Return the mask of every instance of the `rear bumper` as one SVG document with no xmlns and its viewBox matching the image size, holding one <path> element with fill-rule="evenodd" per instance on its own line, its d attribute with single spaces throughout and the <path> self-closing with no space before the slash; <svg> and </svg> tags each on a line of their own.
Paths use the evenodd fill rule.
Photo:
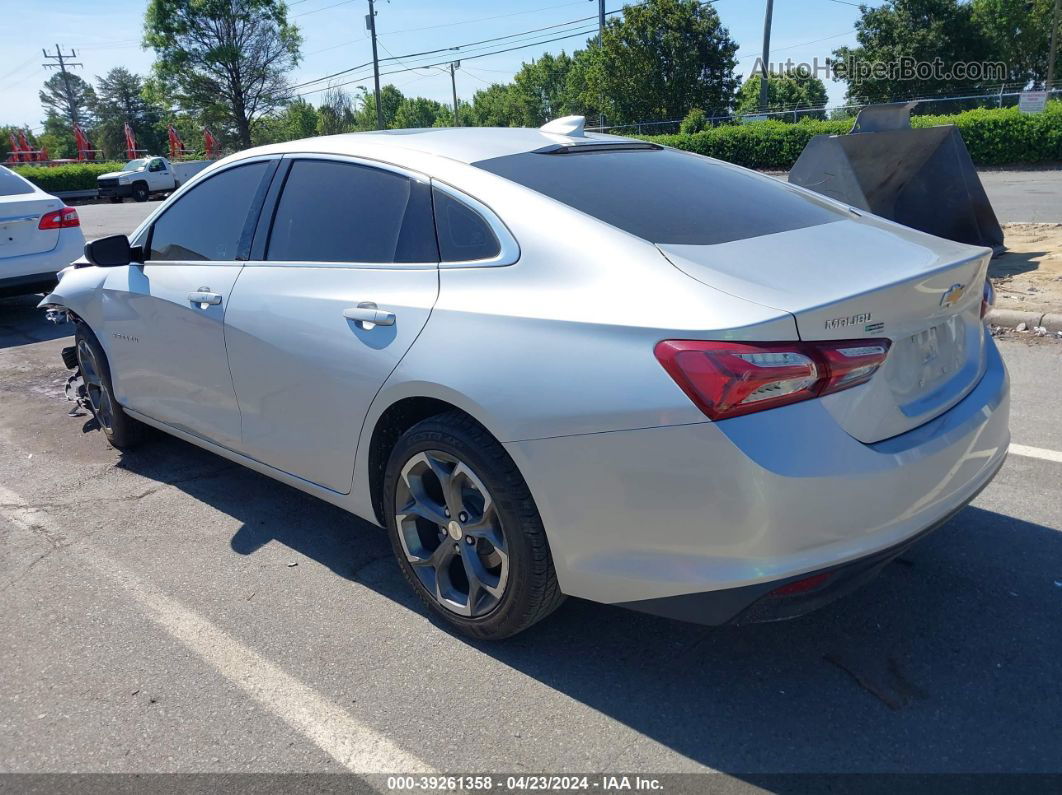
<svg viewBox="0 0 1062 795">
<path fill-rule="evenodd" d="M 977 496 L 979 489 L 966 502 L 950 514 L 919 533 L 893 546 L 856 560 L 779 580 L 736 588 L 621 603 L 617 606 L 687 622 L 711 625 L 759 623 L 792 619 L 816 610 L 854 591 L 873 580 L 883 569 L 915 544 L 949 521 Z M 1004 457 L 981 488 L 986 487 L 1004 462 Z M 793 588 L 801 583 L 807 586 L 787 593 L 786 588 Z"/>
<path fill-rule="evenodd" d="M 55 247 L 49 251 L 9 258 L 0 258 L 0 295 L 13 295 L 38 292 L 53 288 L 58 280 L 58 272 L 69 265 L 83 254 L 84 246 L 84 236 L 79 228 L 61 229 Z"/>
<path fill-rule="evenodd" d="M 955 407 L 915 430 L 876 444 L 862 444 L 843 431 L 818 400 L 720 422 L 507 443 L 507 448 L 529 483 L 547 530 L 561 589 L 572 596 L 710 623 L 752 619 L 740 615 L 777 587 L 817 572 L 848 569 L 801 599 L 814 607 L 814 598 L 841 595 L 843 584 L 858 585 L 924 533 L 960 510 L 992 479 L 1005 458 L 1008 445 L 1009 381 L 999 353 L 989 340 L 986 372 L 978 386 Z M 800 606 L 795 599 L 784 610 Z"/>
</svg>

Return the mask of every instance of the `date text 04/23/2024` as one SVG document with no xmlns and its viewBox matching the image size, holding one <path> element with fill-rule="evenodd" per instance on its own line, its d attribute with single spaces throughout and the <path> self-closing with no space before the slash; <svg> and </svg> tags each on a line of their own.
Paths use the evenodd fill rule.
<svg viewBox="0 0 1062 795">
<path fill-rule="evenodd" d="M 489 791 L 497 789 L 503 791 L 587 791 L 610 792 L 635 791 L 660 791 L 664 787 L 657 778 L 625 775 L 573 776 L 532 774 L 503 776 L 481 775 L 388 776 L 386 789 L 394 791 L 446 792 L 451 791 Z"/>
</svg>

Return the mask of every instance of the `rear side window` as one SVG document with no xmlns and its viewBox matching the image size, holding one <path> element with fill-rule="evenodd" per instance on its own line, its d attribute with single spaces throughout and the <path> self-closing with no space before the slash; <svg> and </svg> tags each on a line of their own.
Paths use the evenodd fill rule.
<svg viewBox="0 0 1062 795">
<path fill-rule="evenodd" d="M 266 259 L 274 261 L 377 263 L 417 263 L 438 262 L 429 186 L 396 173 L 354 163 L 310 159 L 296 161 L 291 167 L 276 209 Z"/>
<path fill-rule="evenodd" d="M 25 180 L 6 168 L 0 166 L 0 196 L 29 194 L 34 192 L 32 186 Z"/>
<path fill-rule="evenodd" d="M 267 169 L 274 165 L 263 161 L 225 170 L 192 187 L 167 209 L 153 225 L 150 242 L 150 259 L 166 261 L 231 261 L 240 256 L 241 242 L 246 246 L 245 228 L 248 220 L 248 215 Z"/>
<path fill-rule="evenodd" d="M 655 244 L 711 245 L 808 227 L 843 219 L 843 214 L 770 180 L 718 164 L 709 159 L 665 149 L 593 150 L 583 149 L 564 153 L 524 153 L 477 161 L 474 165 L 536 191 Z"/>
<path fill-rule="evenodd" d="M 457 262 L 492 259 L 500 254 L 500 243 L 490 227 L 480 214 L 465 204 L 437 189 L 433 192 L 436 225 L 440 255 L 443 262 Z"/>
</svg>

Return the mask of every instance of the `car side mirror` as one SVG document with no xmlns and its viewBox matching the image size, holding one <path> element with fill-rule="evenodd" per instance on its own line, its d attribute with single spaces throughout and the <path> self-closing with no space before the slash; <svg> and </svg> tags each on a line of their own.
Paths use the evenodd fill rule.
<svg viewBox="0 0 1062 795">
<path fill-rule="evenodd" d="M 139 247 L 133 248 L 126 235 L 115 235 L 98 239 L 86 244 L 84 250 L 85 257 L 91 264 L 101 267 L 120 267 L 141 259 Z"/>
</svg>

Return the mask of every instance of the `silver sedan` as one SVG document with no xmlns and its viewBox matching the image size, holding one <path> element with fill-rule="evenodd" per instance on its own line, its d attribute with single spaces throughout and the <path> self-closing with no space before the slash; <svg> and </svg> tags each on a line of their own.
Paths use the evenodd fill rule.
<svg viewBox="0 0 1062 795">
<path fill-rule="evenodd" d="M 476 638 L 509 637 L 548 615 L 568 595 L 709 624 L 786 618 L 823 604 L 867 580 L 909 545 L 965 506 L 1001 467 L 1008 444 L 1008 376 L 983 320 L 989 251 L 935 238 L 730 164 L 634 140 L 583 132 L 581 119 L 569 117 L 539 129 L 439 129 L 341 135 L 251 149 L 227 158 L 183 186 L 132 235 L 95 241 L 42 305 L 76 322 L 72 387 L 116 448 L 132 447 L 151 425 L 385 526 L 404 576 L 434 614 Z"/>
</svg>

